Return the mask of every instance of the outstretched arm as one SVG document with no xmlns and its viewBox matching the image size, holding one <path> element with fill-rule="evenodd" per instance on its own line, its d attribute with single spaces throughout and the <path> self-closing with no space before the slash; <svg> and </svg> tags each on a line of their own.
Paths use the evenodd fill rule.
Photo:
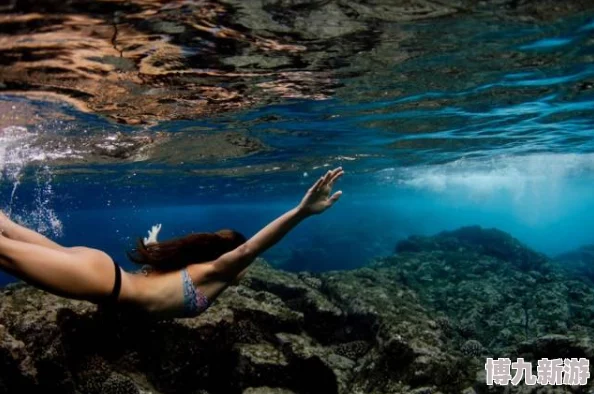
<svg viewBox="0 0 594 394">
<path fill-rule="evenodd" d="M 322 213 L 337 201 L 342 193 L 339 191 L 330 196 L 334 182 L 343 175 L 343 168 L 339 167 L 328 172 L 323 176 L 309 189 L 298 206 L 288 211 L 270 223 L 239 247 L 219 257 L 213 264 L 216 272 L 231 281 L 241 274 L 245 274 L 245 270 L 253 260 L 278 242 L 299 223 L 309 216 Z"/>
</svg>

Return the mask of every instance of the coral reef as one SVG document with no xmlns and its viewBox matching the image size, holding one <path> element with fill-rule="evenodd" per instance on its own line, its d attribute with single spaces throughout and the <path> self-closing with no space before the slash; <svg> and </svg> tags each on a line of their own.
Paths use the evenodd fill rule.
<svg viewBox="0 0 594 394">
<path fill-rule="evenodd" d="M 509 235 L 494 229 L 483 229 L 479 227 L 466 227 L 454 231 L 441 233 L 434 237 L 412 237 L 399 243 L 396 248 L 397 254 L 377 262 L 380 267 L 391 267 L 395 278 L 415 290 L 428 306 L 438 313 L 443 314 L 440 326 L 447 325 L 443 320 L 447 318 L 451 323 L 442 330 L 450 339 L 458 341 L 477 340 L 492 352 L 501 353 L 523 341 L 547 334 L 593 334 L 591 322 L 594 317 L 594 309 L 589 306 L 594 299 L 594 292 L 587 282 L 566 276 L 558 264 L 524 246 Z"/>
<path fill-rule="evenodd" d="M 428 237 L 412 237 L 397 246 L 398 253 L 360 269 L 315 273 L 291 273 L 274 268 L 262 260 L 257 261 L 241 284 L 226 291 L 205 314 L 196 318 L 159 321 L 127 311 L 100 309 L 89 303 L 58 298 L 21 283 L 7 286 L 0 297 L 0 393 L 19 391 L 42 392 L 53 388 L 63 393 L 265 393 L 367 393 L 371 394 L 549 392 L 538 386 L 487 387 L 484 372 L 485 357 L 522 357 L 533 362 L 544 357 L 594 357 L 594 348 L 590 341 L 594 328 L 594 290 L 585 283 L 567 276 L 554 262 L 527 248 L 507 234 L 478 227 L 469 227 Z M 593 387 L 589 386 L 563 387 L 568 392 L 585 393 Z"/>
</svg>

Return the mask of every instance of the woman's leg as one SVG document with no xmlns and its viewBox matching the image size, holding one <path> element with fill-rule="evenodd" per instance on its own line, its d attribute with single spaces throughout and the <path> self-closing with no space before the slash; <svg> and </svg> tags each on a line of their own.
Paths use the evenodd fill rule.
<svg viewBox="0 0 594 394">
<path fill-rule="evenodd" d="M 69 298 L 93 301 L 109 295 L 112 291 L 115 278 L 114 263 L 108 255 L 98 250 L 87 248 L 80 248 L 75 252 L 68 252 L 39 245 L 14 240 L 0 235 L 0 267 L 16 277 L 41 289 L 53 294 Z"/>
<path fill-rule="evenodd" d="M 38 245 L 57 250 L 69 251 L 72 249 L 60 245 L 39 233 L 23 226 L 13 221 L 0 210 L 0 230 L 4 236 L 14 240 Z"/>
</svg>

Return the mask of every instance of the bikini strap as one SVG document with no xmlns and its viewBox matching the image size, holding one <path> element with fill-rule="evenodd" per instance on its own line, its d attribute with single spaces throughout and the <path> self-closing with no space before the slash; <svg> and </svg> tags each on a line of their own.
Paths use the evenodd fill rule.
<svg viewBox="0 0 594 394">
<path fill-rule="evenodd" d="M 114 260 L 115 272 L 115 280 L 112 292 L 108 297 L 108 301 L 115 303 L 118 300 L 121 288 L 121 271 L 119 266 Z"/>
</svg>

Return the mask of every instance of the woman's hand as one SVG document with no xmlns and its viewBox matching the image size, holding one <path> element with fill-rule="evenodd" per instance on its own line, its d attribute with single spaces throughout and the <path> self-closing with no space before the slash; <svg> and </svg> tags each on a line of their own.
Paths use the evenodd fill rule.
<svg viewBox="0 0 594 394">
<path fill-rule="evenodd" d="M 148 231 L 148 237 L 143 238 L 144 244 L 145 246 L 149 244 L 156 243 L 158 243 L 157 237 L 161 229 L 161 224 L 157 224 L 157 225 L 152 226 L 151 230 Z"/>
<path fill-rule="evenodd" d="M 302 212 L 308 214 L 317 214 L 321 213 L 330 207 L 338 200 L 342 193 L 341 191 L 337 191 L 331 196 L 332 187 L 337 179 L 339 179 L 344 173 L 341 166 L 333 170 L 330 170 L 323 176 L 309 189 L 297 208 Z"/>
</svg>

